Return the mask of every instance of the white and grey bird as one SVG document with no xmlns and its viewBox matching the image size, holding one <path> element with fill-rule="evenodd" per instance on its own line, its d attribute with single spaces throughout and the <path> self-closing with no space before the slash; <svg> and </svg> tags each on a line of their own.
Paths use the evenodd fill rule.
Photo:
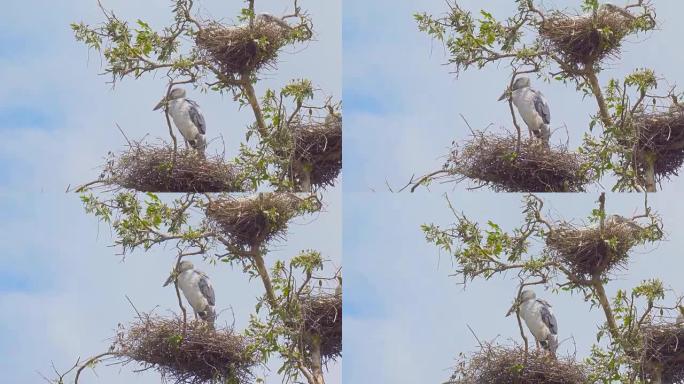
<svg viewBox="0 0 684 384">
<path fill-rule="evenodd" d="M 213 288 L 208 276 L 202 272 L 194 269 L 193 263 L 189 261 L 182 261 L 178 266 L 176 270 L 173 271 L 164 285 L 164 287 L 175 281 L 190 305 L 193 309 L 195 316 L 213 325 L 216 315 L 214 310 L 215 300 L 215 296 Z"/>
<path fill-rule="evenodd" d="M 186 91 L 181 88 L 175 88 L 155 106 L 154 110 L 166 107 L 176 127 L 189 145 L 203 155 L 206 148 L 206 123 L 198 104 L 194 101 L 186 98 Z"/>
<path fill-rule="evenodd" d="M 551 305 L 543 299 L 537 299 L 535 293 L 530 290 L 523 290 L 519 298 L 513 305 L 507 314 L 508 316 L 518 310 L 521 317 L 524 321 L 537 342 L 545 349 L 555 355 L 558 344 L 557 339 L 558 328 L 556 319 L 551 309 Z"/>
<path fill-rule="evenodd" d="M 682 306 L 681 306 L 677 309 L 679 309 L 679 313 L 676 319 L 676 325 L 679 325 L 680 327 L 684 327 L 684 307 Z"/>
<path fill-rule="evenodd" d="M 547 100 L 541 92 L 532 88 L 531 89 L 529 77 L 518 77 L 514 82 L 510 90 L 505 91 L 498 101 L 506 99 L 510 97 L 513 104 L 517 109 L 520 115 L 530 131 L 533 135 L 541 140 L 544 146 L 548 147 L 551 133 L 549 125 L 551 121 L 550 109 Z"/>
</svg>

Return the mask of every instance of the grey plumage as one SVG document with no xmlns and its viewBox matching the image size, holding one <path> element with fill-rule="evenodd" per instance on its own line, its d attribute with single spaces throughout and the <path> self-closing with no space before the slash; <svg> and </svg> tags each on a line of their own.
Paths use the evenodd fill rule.
<svg viewBox="0 0 684 384">
<path fill-rule="evenodd" d="M 536 110 L 540 115 L 542 117 L 545 124 L 550 124 L 551 120 L 550 110 L 548 104 L 544 100 L 543 94 L 540 92 L 535 90 L 534 105 Z"/>
<path fill-rule="evenodd" d="M 199 111 L 199 105 L 195 101 L 188 99 L 185 100 L 192 106 L 189 109 L 189 113 L 191 121 L 196 125 L 201 134 L 206 134 L 206 123 L 204 118 Z"/>
<path fill-rule="evenodd" d="M 201 275 L 198 285 L 201 293 L 206 297 L 210 305 L 215 305 L 215 294 L 213 288 L 210 284 L 208 280 L 208 276 L 201 272 L 195 271 Z"/>
</svg>

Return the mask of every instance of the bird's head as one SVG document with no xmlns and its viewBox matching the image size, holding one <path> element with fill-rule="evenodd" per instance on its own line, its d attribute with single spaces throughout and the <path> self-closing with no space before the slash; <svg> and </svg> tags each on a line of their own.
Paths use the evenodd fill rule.
<svg viewBox="0 0 684 384">
<path fill-rule="evenodd" d="M 183 261 L 175 268 L 174 268 L 166 281 L 163 286 L 166 286 L 170 284 L 175 281 L 179 274 L 188 270 L 194 269 L 194 265 L 189 261 Z"/>
<path fill-rule="evenodd" d="M 501 101 L 508 98 L 511 92 L 512 92 L 519 89 L 525 88 L 530 86 L 530 80 L 528 77 L 520 76 L 522 77 L 517 77 L 515 81 L 513 83 L 510 89 L 507 89 L 501 96 L 498 100 Z"/>
<path fill-rule="evenodd" d="M 181 88 L 175 88 L 171 90 L 172 91 L 168 94 L 169 95 L 162 98 L 159 103 L 155 106 L 153 110 L 157 110 L 167 105 L 169 101 L 178 99 L 185 98 L 186 94 L 185 90 Z"/>
<path fill-rule="evenodd" d="M 509 310 L 506 315 L 507 317 L 516 312 L 520 304 L 526 301 L 530 300 L 534 300 L 536 297 L 535 293 L 531 290 L 523 290 L 518 298 L 516 298 L 513 304 Z"/>
</svg>

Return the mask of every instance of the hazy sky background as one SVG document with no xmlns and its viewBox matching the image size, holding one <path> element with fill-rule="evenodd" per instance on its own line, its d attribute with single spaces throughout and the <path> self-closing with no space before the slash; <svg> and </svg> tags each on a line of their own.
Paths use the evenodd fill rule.
<svg viewBox="0 0 684 384">
<path fill-rule="evenodd" d="M 93 24 L 102 20 L 95 0 L 60 2 L 31 0 L 6 3 L 0 19 L 0 129 L 4 139 L 0 143 L 0 328 L 0 365 L 6 383 L 40 383 L 38 372 L 51 376 L 51 360 L 60 371 L 71 366 L 79 358 L 106 351 L 117 324 L 130 322 L 136 315 L 124 296 L 128 295 L 140 311 L 178 309 L 173 288 L 161 288 L 174 260 L 174 250 L 132 254 L 123 262 L 113 244 L 109 228 L 84 212 L 77 195 L 64 193 L 67 187 L 96 178 L 107 151 L 122 151 L 125 141 L 114 125 L 118 123 L 130 138 L 167 137 L 163 115 L 151 110 L 166 90 L 165 78 L 148 76 L 139 81 L 122 81 L 114 91 L 106 82 L 99 56 L 74 40 L 68 23 L 82 21 Z M 279 71 L 264 74 L 267 80 L 256 88 L 260 95 L 267 87 L 280 87 L 293 78 L 308 77 L 328 95 L 341 98 L 341 4 L 338 0 L 324 2 L 304 0 L 299 3 L 312 14 L 317 36 L 308 46 L 288 47 L 280 57 Z M 297 254 L 301 249 L 319 249 L 331 262 L 330 270 L 341 264 L 341 187 L 326 192 L 327 205 L 323 213 L 294 220 L 287 242 L 276 244 L 267 262 Z M 231 306 L 237 330 L 243 330 L 263 289 L 259 281 L 249 281 L 239 268 L 214 267 L 197 259 L 196 266 L 212 277 L 217 297 L 218 322 L 232 323 Z M 208 95 L 187 88 L 190 97 L 199 102 L 206 116 L 209 139 L 223 135 L 228 157 L 234 156 L 253 116 L 248 109 L 240 111 L 230 96 Z M 103 4 L 127 20 L 143 19 L 159 28 L 172 20 L 169 0 L 144 1 L 104 0 Z M 88 371 L 86 381 L 102 383 L 159 383 L 159 376 L 152 372 L 132 374 L 134 366 L 97 369 L 98 378 Z M 213 15 L 230 22 L 239 12 L 242 1 L 198 0 L 203 16 Z M 257 11 L 284 14 L 292 2 L 257 0 Z M 330 383 L 339 383 L 340 365 L 332 365 L 328 378 Z M 273 363 L 267 382 L 280 383 Z M 209 152 L 223 151 L 219 139 L 210 144 Z"/>
<path fill-rule="evenodd" d="M 512 126 L 507 105 L 496 100 L 509 82 L 510 70 L 503 65 L 463 73 L 458 79 L 444 63 L 448 60 L 441 44 L 418 31 L 412 14 L 424 11 L 439 15 L 447 10 L 444 0 L 412 1 L 374 1 L 348 0 L 343 3 L 345 134 L 344 238 L 345 282 L 345 356 L 344 375 L 347 382 L 438 383 L 447 379 L 459 353 L 475 351 L 477 342 L 466 326 L 470 325 L 481 340 L 520 341 L 515 319 L 505 317 L 518 285 L 514 276 L 471 285 L 464 291 L 457 278 L 447 276 L 454 271 L 450 258 L 425 241 L 419 225 L 432 222 L 446 226 L 454 220 L 443 196 L 446 191 L 458 210 L 479 221 L 493 220 L 509 230 L 521 222 L 522 195 L 466 191 L 467 184 L 431 185 L 431 193 L 423 190 L 415 194 L 388 194 L 386 183 L 395 188 L 406 183 L 412 176 L 440 167 L 452 141 L 466 139 L 470 133 L 458 114 L 463 114 L 472 126 L 496 132 Z M 680 235 L 684 213 L 678 198 L 682 183 L 681 178 L 663 185 L 664 192 L 650 196 L 653 208 L 662 215 L 668 239 L 656 245 L 634 250 L 628 269 L 617 273 L 617 280 L 609 285 L 609 293 L 636 285 L 642 280 L 660 276 L 673 291 L 668 298 L 684 293 L 684 285 L 679 274 L 684 265 L 680 260 L 684 241 Z M 679 48 L 684 26 L 676 16 L 684 13 L 684 4 L 674 0 L 655 1 L 660 30 L 630 39 L 624 45 L 622 60 L 612 63 L 609 70 L 599 75 L 604 85 L 611 76 L 620 76 L 642 67 L 650 67 L 673 84 L 684 84 L 683 56 Z M 537 294 L 553 303 L 558 320 L 562 354 L 573 353 L 585 358 L 594 339 L 597 325 L 604 319 L 598 310 L 591 310 L 581 297 L 555 295 L 538 287 Z M 573 87 L 533 79 L 533 85 L 544 92 L 550 103 L 553 129 L 567 125 L 568 137 L 562 128 L 553 135 L 552 142 L 570 142 L 570 147 L 579 147 L 581 134 L 586 131 L 596 105 L 592 99 L 583 100 Z M 596 205 L 599 187 L 593 186 L 588 194 L 542 195 L 556 218 L 583 220 Z M 608 213 L 631 215 L 643 206 L 643 196 L 634 194 L 608 195 Z M 513 13 L 514 1 L 464 0 L 458 3 L 476 12 L 485 8 L 499 18 Z M 581 1 L 542 1 L 546 9 L 577 6 Z"/>
</svg>

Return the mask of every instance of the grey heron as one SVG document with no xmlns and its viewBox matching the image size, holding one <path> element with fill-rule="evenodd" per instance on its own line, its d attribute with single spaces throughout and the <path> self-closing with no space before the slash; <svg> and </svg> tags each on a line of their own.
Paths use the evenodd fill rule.
<svg viewBox="0 0 684 384">
<path fill-rule="evenodd" d="M 216 315 L 214 310 L 215 300 L 215 294 L 211 283 L 207 275 L 200 271 L 194 269 L 193 263 L 189 261 L 182 261 L 178 266 L 171 274 L 163 286 L 166 286 L 175 281 L 188 302 L 192 307 L 196 317 L 199 317 L 213 326 Z"/>
<path fill-rule="evenodd" d="M 506 99 L 510 97 L 513 104 L 517 109 L 520 115 L 530 131 L 533 135 L 541 140 L 544 146 L 548 147 L 551 133 L 549 125 L 551 120 L 550 110 L 547 100 L 541 92 L 531 88 L 529 77 L 517 77 L 510 90 L 505 91 L 498 101 Z"/>
<path fill-rule="evenodd" d="M 186 98 L 186 91 L 181 88 L 173 88 L 168 97 L 164 97 L 155 107 L 155 111 L 165 106 L 175 125 L 188 144 L 203 155 L 206 148 L 206 141 L 205 137 L 206 131 L 206 123 L 198 104 L 194 101 Z"/>
<path fill-rule="evenodd" d="M 557 337 L 558 328 L 556 319 L 549 303 L 542 299 L 537 299 L 535 293 L 530 290 L 523 290 L 519 298 L 513 305 L 507 314 L 508 316 L 517 310 L 537 342 L 545 349 L 555 355 L 558 344 Z"/>
</svg>

